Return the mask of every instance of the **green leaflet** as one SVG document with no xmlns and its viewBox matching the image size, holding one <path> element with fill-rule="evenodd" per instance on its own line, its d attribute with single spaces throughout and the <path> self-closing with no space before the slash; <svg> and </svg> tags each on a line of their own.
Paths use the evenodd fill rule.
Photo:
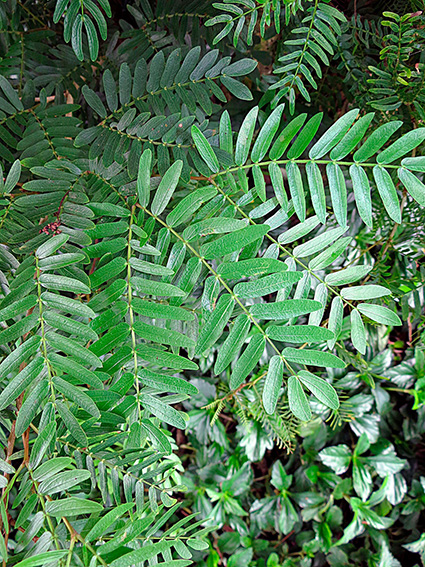
<svg viewBox="0 0 425 567">
<path fill-rule="evenodd" d="M 173 543 L 165 540 L 136 550 L 123 555 L 117 559 L 113 560 L 109 567 L 130 567 L 134 564 L 143 562 L 157 556 L 161 553 L 167 551 Z"/>
<path fill-rule="evenodd" d="M 130 280 L 131 285 L 140 293 L 147 295 L 161 297 L 184 297 L 186 294 L 179 288 L 171 284 L 156 281 L 138 277 L 133 275 Z"/>
<path fill-rule="evenodd" d="M 13 318 L 27 311 L 36 305 L 37 299 L 35 295 L 29 295 L 7 306 L 0 310 L 0 321 L 5 321 L 9 319 Z"/>
<path fill-rule="evenodd" d="M 240 127 L 236 143 L 235 152 L 235 161 L 236 165 L 240 166 L 244 165 L 248 157 L 258 114 L 258 107 L 254 107 L 249 112 L 242 123 Z"/>
<path fill-rule="evenodd" d="M 340 160 L 347 156 L 354 149 L 364 136 L 375 114 L 376 113 L 371 112 L 360 118 L 359 118 L 345 135 L 341 141 L 334 147 L 330 153 L 330 158 L 333 160 Z"/>
<path fill-rule="evenodd" d="M 293 252 L 294 256 L 299 258 L 303 258 L 317 253 L 323 250 L 348 230 L 348 227 L 345 226 L 340 228 L 331 229 L 319 235 L 307 242 L 294 248 Z"/>
<path fill-rule="evenodd" d="M 363 355 L 365 354 L 366 350 L 366 334 L 364 325 L 360 314 L 357 310 L 353 309 L 350 314 L 351 330 L 351 340 L 355 348 Z"/>
<path fill-rule="evenodd" d="M 231 362 L 232 362 L 244 343 L 248 335 L 251 324 L 249 317 L 245 314 L 241 314 L 236 318 L 228 336 L 218 351 L 218 353 L 214 368 L 214 373 L 217 375 L 224 371 Z"/>
<path fill-rule="evenodd" d="M 422 143 L 425 139 L 425 128 L 417 128 L 405 134 L 383 151 L 377 156 L 377 162 L 380 164 L 389 164 L 412 150 Z"/>
<path fill-rule="evenodd" d="M 260 198 L 263 203 L 266 199 L 266 186 L 264 176 L 262 171 L 259 165 L 255 164 L 252 168 L 252 172 L 254 181 L 255 192 Z"/>
<path fill-rule="evenodd" d="M 38 357 L 33 360 L 14 377 L 7 385 L 0 395 L 0 410 L 2 410 L 15 400 L 26 388 L 38 378 L 44 366 L 44 360 L 42 357 Z"/>
<path fill-rule="evenodd" d="M 146 149 L 140 158 L 139 165 L 137 181 L 137 190 L 140 206 L 145 207 L 148 205 L 150 196 L 150 183 L 151 171 L 152 153 L 150 149 Z"/>
<path fill-rule="evenodd" d="M 16 564 L 15 563 L 16 567 L 43 567 L 47 562 L 51 562 L 58 561 L 63 558 L 68 554 L 68 550 L 51 550 L 47 552 L 40 553 L 35 556 L 31 556 L 23 560 Z"/>
<path fill-rule="evenodd" d="M 355 153 L 353 157 L 356 162 L 365 162 L 374 155 L 403 124 L 401 121 L 391 121 L 381 126 L 371 134 L 362 146 Z"/>
<path fill-rule="evenodd" d="M 339 402 L 337 394 L 334 388 L 323 378 L 316 376 L 310 372 L 301 370 L 297 373 L 299 379 L 317 399 L 331 409 L 336 410 L 339 408 Z"/>
<path fill-rule="evenodd" d="M 212 218 L 203 221 L 197 222 L 187 227 L 183 232 L 183 236 L 187 241 L 191 241 L 200 237 L 212 234 L 218 234 L 231 232 L 240 230 L 247 225 L 247 220 L 241 220 L 222 218 Z"/>
<path fill-rule="evenodd" d="M 138 377 L 142 383 L 146 385 L 162 391 L 177 393 L 182 393 L 190 395 L 194 395 L 198 393 L 198 389 L 194 386 L 181 378 L 170 376 L 161 375 L 144 368 L 138 371 Z"/>
<path fill-rule="evenodd" d="M 93 240 L 101 238 L 119 235 L 123 234 L 127 232 L 129 227 L 128 223 L 124 221 L 117 221 L 115 222 L 109 222 L 97 224 L 95 228 L 87 230 L 86 232 L 91 238 Z"/>
<path fill-rule="evenodd" d="M 200 254 L 206 259 L 211 259 L 220 258 L 226 255 L 241 249 L 262 237 L 270 230 L 267 224 L 262 226 L 248 226 L 232 233 L 224 236 L 212 242 L 202 245 L 200 249 Z"/>
<path fill-rule="evenodd" d="M 168 438 L 161 429 L 153 425 L 150 420 L 146 419 L 142 419 L 141 424 L 142 428 L 146 430 L 153 440 L 154 444 L 158 447 L 160 451 L 168 455 L 172 453 L 172 449 L 171 444 Z"/>
<path fill-rule="evenodd" d="M 219 148 L 233 156 L 233 139 L 231 121 L 230 116 L 227 110 L 222 113 L 220 119 L 219 134 L 220 146 Z"/>
<path fill-rule="evenodd" d="M 170 425 L 184 430 L 186 426 L 186 422 L 183 416 L 183 414 L 165 403 L 158 398 L 151 395 L 141 393 L 140 398 L 142 403 L 150 412 L 161 420 Z"/>
<path fill-rule="evenodd" d="M 355 282 L 365 277 L 372 270 L 372 266 L 353 266 L 328 275 L 325 278 L 325 282 L 331 285 L 337 286 L 350 284 Z"/>
<path fill-rule="evenodd" d="M 69 383 L 61 378 L 54 376 L 53 381 L 55 388 L 69 400 L 73 401 L 80 407 L 96 418 L 100 418 L 100 413 L 96 405 L 90 397 L 79 388 Z"/>
<path fill-rule="evenodd" d="M 311 148 L 309 154 L 310 159 L 320 159 L 341 141 L 358 115 L 360 109 L 354 109 L 345 114 L 334 123 Z"/>
<path fill-rule="evenodd" d="M 49 331 L 46 335 L 46 339 L 50 346 L 56 350 L 65 352 L 70 355 L 75 357 L 76 360 L 82 364 L 93 366 L 96 368 L 102 366 L 101 360 L 87 349 L 74 340 L 70 339 L 52 331 Z"/>
<path fill-rule="evenodd" d="M 250 310 L 251 314 L 258 319 L 273 320 L 285 320 L 307 314 L 322 308 L 322 304 L 314 300 L 304 299 L 288 299 L 288 300 L 265 304 L 266 303 L 259 303 L 252 306 Z"/>
<path fill-rule="evenodd" d="M 19 366 L 22 362 L 27 360 L 31 356 L 33 355 L 38 348 L 41 340 L 40 336 L 35 335 L 35 336 L 30 337 L 9 354 L 6 358 L 4 358 L 0 364 L 0 370 L 1 376 L 5 376 Z"/>
<path fill-rule="evenodd" d="M 38 482 L 41 482 L 48 479 L 52 477 L 61 471 L 68 466 L 72 465 L 72 458 L 68 457 L 57 457 L 43 463 L 43 464 L 37 467 L 33 474 L 33 478 Z"/>
<path fill-rule="evenodd" d="M 318 216 L 313 216 L 282 233 L 279 235 L 278 240 L 282 245 L 287 244 L 295 241 L 302 238 L 308 234 L 317 227 L 320 222 Z"/>
<path fill-rule="evenodd" d="M 337 296 L 332 300 L 328 324 L 328 329 L 334 333 L 334 338 L 328 340 L 328 348 L 333 349 L 341 331 L 342 327 L 344 306 L 341 298 Z"/>
<path fill-rule="evenodd" d="M 108 203 L 103 203 L 91 202 L 87 204 L 87 207 L 93 211 L 94 215 L 100 217 L 105 216 L 118 217 L 120 218 L 125 217 L 129 217 L 131 213 L 129 210 L 121 206 Z"/>
<path fill-rule="evenodd" d="M 214 345 L 221 335 L 232 314 L 234 306 L 234 300 L 230 294 L 223 294 L 219 299 L 215 308 L 209 316 L 201 330 L 199 336 L 196 346 L 195 352 L 196 356 L 201 354 Z"/>
<path fill-rule="evenodd" d="M 269 366 L 264 386 L 262 398 L 265 411 L 271 416 L 275 411 L 283 379 L 283 362 L 280 356 L 275 355 L 270 359 Z"/>
<path fill-rule="evenodd" d="M 39 488 L 40 493 L 50 496 L 59 492 L 66 491 L 78 484 L 90 478 L 90 472 L 86 470 L 74 470 L 72 471 L 68 471 L 57 474 L 53 477 L 45 480 L 40 483 Z"/>
<path fill-rule="evenodd" d="M 160 183 L 156 191 L 151 207 L 151 211 L 154 215 L 159 216 L 167 206 L 179 181 L 183 166 L 183 162 L 180 160 L 176 160 L 166 172 L 162 178 Z"/>
<path fill-rule="evenodd" d="M 122 273 L 125 269 L 127 264 L 125 258 L 118 257 L 113 259 L 109 262 L 102 266 L 91 275 L 90 278 L 91 287 L 94 289 L 100 288 L 100 285 Z"/>
<path fill-rule="evenodd" d="M 300 157 L 310 143 L 314 137 L 321 123 L 323 117 L 323 113 L 317 113 L 308 121 L 302 130 L 289 150 L 287 154 L 288 159 L 296 159 Z"/>
<path fill-rule="evenodd" d="M 285 271 L 266 276 L 251 282 L 243 282 L 236 285 L 233 290 L 236 295 L 243 298 L 260 297 L 278 291 L 284 284 L 293 284 L 302 279 L 302 272 L 291 272 Z"/>
<path fill-rule="evenodd" d="M 356 205 L 360 216 L 367 226 L 371 227 L 373 226 L 372 215 L 372 206 L 369 180 L 365 171 L 363 168 L 355 164 L 356 165 L 351 165 L 349 170 L 353 186 L 353 190 L 356 202 Z"/>
<path fill-rule="evenodd" d="M 378 305 L 361 303 L 357 306 L 359 311 L 374 321 L 381 324 L 393 326 L 401 326 L 402 322 L 396 313 L 395 313 L 386 307 Z"/>
<path fill-rule="evenodd" d="M 295 211 L 299 219 L 302 223 L 305 221 L 306 211 L 306 206 L 304 189 L 300 170 L 298 166 L 295 162 L 289 162 L 286 167 L 286 169 L 289 187 Z"/>
<path fill-rule="evenodd" d="M 166 219 L 168 226 L 173 227 L 178 226 L 187 220 L 193 213 L 197 211 L 201 204 L 213 198 L 217 194 L 217 190 L 213 187 L 208 187 L 199 189 L 188 195 L 169 213 Z"/>
<path fill-rule="evenodd" d="M 101 337 L 97 341 L 90 345 L 89 350 L 90 352 L 99 357 L 113 350 L 114 348 L 123 343 L 131 331 L 130 327 L 124 320 L 122 322 L 116 325 L 111 328 Z"/>
<path fill-rule="evenodd" d="M 286 211 L 288 210 L 288 200 L 284 184 L 282 170 L 277 163 L 271 162 L 268 168 L 271 181 L 276 197 L 283 210 Z"/>
<path fill-rule="evenodd" d="M 423 156 L 418 156 L 414 157 L 404 158 L 401 162 L 401 166 L 407 168 L 412 171 L 421 172 L 425 172 L 425 157 Z"/>
<path fill-rule="evenodd" d="M 250 277 L 264 275 L 286 270 L 287 270 L 287 265 L 280 261 L 272 258 L 266 258 L 257 258 L 245 260 L 241 260 L 236 263 L 231 262 L 220 264 L 217 269 L 217 273 L 222 277 L 226 279 L 239 279 L 245 277 Z"/>
<path fill-rule="evenodd" d="M 345 363 L 338 357 L 330 353 L 320 351 L 303 349 L 296 349 L 291 347 L 287 347 L 282 351 L 282 355 L 290 361 L 295 363 L 316 366 L 335 368 L 345 368 Z"/>
<path fill-rule="evenodd" d="M 194 321 L 194 314 L 183 308 L 153 302 L 136 298 L 132 299 L 132 306 L 134 311 L 141 315 L 154 319 L 180 320 L 181 321 Z"/>
<path fill-rule="evenodd" d="M 216 156 L 210 144 L 204 135 L 201 131 L 196 125 L 192 125 L 191 132 L 193 140 L 198 151 L 202 158 L 209 168 L 213 173 L 217 173 L 220 169 L 220 165 Z"/>
<path fill-rule="evenodd" d="M 279 127 L 284 107 L 283 103 L 274 109 L 261 128 L 251 152 L 251 158 L 253 162 L 258 162 L 262 160 L 266 154 Z"/>
<path fill-rule="evenodd" d="M 334 213 L 338 223 L 341 227 L 345 227 L 347 222 L 347 192 L 345 182 L 344 175 L 340 166 L 334 163 L 329 163 L 326 167 L 327 176 L 328 178 L 331 197 Z"/>
<path fill-rule="evenodd" d="M 234 390 L 239 387 L 246 378 L 255 367 L 264 351 L 265 343 L 265 338 L 262 334 L 258 334 L 253 337 L 244 351 L 238 359 L 230 376 L 230 388 Z"/>
<path fill-rule="evenodd" d="M 306 170 L 309 189 L 314 210 L 321 223 L 324 224 L 326 219 L 326 199 L 322 175 L 318 165 L 313 162 L 308 162 L 306 165 Z M 308 222 L 308 220 L 304 222 Z"/>
<path fill-rule="evenodd" d="M 53 311 L 46 311 L 43 315 L 43 319 L 54 328 L 77 336 L 87 341 L 94 341 L 98 339 L 98 335 L 89 326 Z"/>
<path fill-rule="evenodd" d="M 77 294 L 81 293 L 86 294 L 90 293 L 90 288 L 86 285 L 78 280 L 63 276 L 54 275 L 50 274 L 41 274 L 39 278 L 40 284 L 44 287 L 50 290 L 54 290 L 72 292 Z"/>
<path fill-rule="evenodd" d="M 383 286 L 371 284 L 370 285 L 356 286 L 351 287 L 342 289 L 341 292 L 342 297 L 348 300 L 367 300 L 374 299 L 385 296 L 391 295 L 391 291 Z"/>
<path fill-rule="evenodd" d="M 281 158 L 289 144 L 294 138 L 304 123 L 307 116 L 308 115 L 304 113 L 299 115 L 290 122 L 283 130 L 276 139 L 270 151 L 270 158 L 273 160 L 277 160 Z"/>
<path fill-rule="evenodd" d="M 401 222 L 401 211 L 396 189 L 393 182 L 390 173 L 381 166 L 375 166 L 373 169 L 373 174 L 380 195 L 386 210 L 391 219 L 399 225 Z"/>
<path fill-rule="evenodd" d="M 131 502 L 129 503 L 119 505 L 115 508 L 106 513 L 101 519 L 99 519 L 86 536 L 86 541 L 91 542 L 101 537 L 107 532 L 108 528 L 122 516 L 129 511 L 134 507 L 134 503 Z"/>
<path fill-rule="evenodd" d="M 328 329 L 314 325 L 302 325 L 296 326 L 292 325 L 288 326 L 273 326 L 273 325 L 267 328 L 267 334 L 271 339 L 284 342 L 301 343 L 308 343 L 321 342 L 327 340 L 332 340 L 334 337 L 334 333 Z"/>
<path fill-rule="evenodd" d="M 46 242 L 37 248 L 35 255 L 39 258 L 44 258 L 51 255 L 55 252 L 64 244 L 69 240 L 69 235 L 62 233 L 51 238 Z"/>
<path fill-rule="evenodd" d="M 61 356 L 56 353 L 49 353 L 48 358 L 53 367 L 58 370 L 65 372 L 77 380 L 79 384 L 87 384 L 96 389 L 102 389 L 103 385 L 102 381 L 97 376 L 94 372 L 87 369 L 82 365 L 77 362 L 70 357 Z"/>
<path fill-rule="evenodd" d="M 169 352 L 165 352 L 156 348 L 145 345 L 137 345 L 136 350 L 138 356 L 147 362 L 151 362 L 156 365 L 175 369 L 176 370 L 198 370 L 198 365 L 194 362 L 176 354 Z"/>
<path fill-rule="evenodd" d="M 49 292 L 45 292 L 41 294 L 41 298 L 43 302 L 50 307 L 66 312 L 73 315 L 84 317 L 95 317 L 95 312 L 87 305 L 79 301 L 71 299 L 67 297 L 57 294 L 53 294 Z"/>
<path fill-rule="evenodd" d="M 93 90 L 86 85 L 83 85 L 82 92 L 86 101 L 101 118 L 105 118 L 107 116 L 107 112 L 105 107 L 100 99 Z"/>
<path fill-rule="evenodd" d="M 302 421 L 309 421 L 312 416 L 310 407 L 307 398 L 300 382 L 296 376 L 290 376 L 288 380 L 288 400 L 290 409 L 295 416 Z"/>
<path fill-rule="evenodd" d="M 195 344 L 193 340 L 179 332 L 161 328 L 138 321 L 134 321 L 133 328 L 137 335 L 146 340 L 161 344 L 166 344 L 179 347 L 193 347 Z"/>
<path fill-rule="evenodd" d="M 404 168 L 399 168 L 397 172 L 400 180 L 406 188 L 414 200 L 415 199 L 421 206 L 425 206 L 425 186 L 422 181 L 420 181 L 416 175 Z"/>
<path fill-rule="evenodd" d="M 129 263 L 132 268 L 137 271 L 145 274 L 157 276 L 170 276 L 174 275 L 174 270 L 162 265 L 149 262 L 135 258 L 130 258 Z M 125 266 L 125 261 L 124 264 L 121 261 L 120 264 Z M 123 259 L 120 258 L 120 260 L 125 260 Z M 109 266 L 112 262 L 107 265 Z"/>
<path fill-rule="evenodd" d="M 87 514 L 98 513 L 103 510 L 102 504 L 89 500 L 76 497 L 69 497 L 64 499 L 48 502 L 46 504 L 46 513 L 57 518 L 64 517 L 72 517 Z"/>
<path fill-rule="evenodd" d="M 332 264 L 339 256 L 345 252 L 353 238 L 349 236 L 344 238 L 341 238 L 332 244 L 317 256 L 309 262 L 309 269 L 314 270 L 320 270 Z"/>
<path fill-rule="evenodd" d="M 87 437 L 84 431 L 74 415 L 68 408 L 65 404 L 59 401 L 56 401 L 56 407 L 61 418 L 67 429 L 74 439 L 84 447 L 87 446 L 88 442 Z"/>
<path fill-rule="evenodd" d="M 20 409 L 18 415 L 16 422 L 15 431 L 17 437 L 21 436 L 29 426 L 32 421 L 40 409 L 43 401 L 44 401 L 48 394 L 49 388 L 49 384 L 47 380 L 43 380 L 37 384 L 25 400 Z"/>
</svg>

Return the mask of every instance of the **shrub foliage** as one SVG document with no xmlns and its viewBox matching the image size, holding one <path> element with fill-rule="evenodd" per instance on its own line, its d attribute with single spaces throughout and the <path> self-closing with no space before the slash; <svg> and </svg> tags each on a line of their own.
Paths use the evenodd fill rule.
<svg viewBox="0 0 425 567">
<path fill-rule="evenodd" d="M 129 567 L 142 565 L 228 567 L 396 566 L 424 562 L 425 471 L 420 461 L 424 433 L 423 248 L 425 203 L 423 13 L 375 13 L 343 11 L 339 3 L 315 0 L 194 2 L 79 0 L 40 2 L 2 0 L 0 7 L 0 161 L 0 332 L 1 558 L 4 566 Z"/>
</svg>

